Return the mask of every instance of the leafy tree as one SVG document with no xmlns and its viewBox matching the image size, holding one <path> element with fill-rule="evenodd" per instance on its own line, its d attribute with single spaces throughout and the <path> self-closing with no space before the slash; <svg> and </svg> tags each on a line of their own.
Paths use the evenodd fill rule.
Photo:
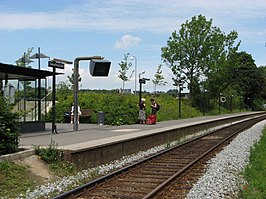
<svg viewBox="0 0 266 199">
<path fill-rule="evenodd" d="M 253 99 L 263 97 L 266 84 L 265 77 L 262 68 L 257 68 L 256 64 L 251 55 L 245 52 L 239 52 L 241 53 L 236 53 L 232 58 L 232 63 L 235 63 L 231 65 L 229 75 L 230 73 L 230 79 L 229 79 L 233 88 L 237 91 L 239 96 L 243 96 L 246 104 L 250 104 L 250 101 L 255 100 Z"/>
<path fill-rule="evenodd" d="M 65 82 L 61 81 L 57 86 L 57 96 L 59 96 L 65 99 L 67 99 L 67 97 L 71 94 L 71 90 L 70 88 L 71 86 Z"/>
<path fill-rule="evenodd" d="M 204 81 L 203 86 L 203 90 L 207 89 L 210 96 L 210 97 L 214 98 L 219 97 L 220 92 L 221 93 L 231 89 L 230 71 L 230 66 L 234 65 L 234 62 L 232 62 L 232 58 L 235 54 L 238 49 L 240 42 L 238 42 L 234 47 L 234 43 L 238 36 L 237 32 L 233 31 L 226 35 L 221 36 L 214 34 L 213 37 L 213 41 L 214 45 L 216 42 L 216 48 L 220 46 L 220 49 L 217 50 L 218 53 L 214 53 L 209 57 L 209 61 L 208 66 L 204 72 L 205 77 L 206 81 Z M 219 39 L 219 37 L 223 37 L 225 41 L 221 42 Z M 216 51 L 212 49 L 213 53 L 214 52 Z"/>
<path fill-rule="evenodd" d="M 20 59 L 16 61 L 16 65 L 20 67 L 29 68 L 33 68 L 30 65 L 30 64 L 32 61 L 30 59 L 30 54 L 32 53 L 33 47 L 29 48 L 28 48 L 27 52 L 24 53 Z M 25 97 L 29 95 L 27 93 L 26 91 L 30 88 L 31 88 L 30 86 L 31 82 L 29 81 L 23 81 L 23 95 L 21 95 Z"/>
<path fill-rule="evenodd" d="M 130 80 L 134 72 L 134 69 L 132 72 L 129 78 L 127 75 L 127 73 L 130 68 L 132 65 L 132 63 L 127 61 L 129 60 L 128 59 L 129 53 L 125 54 L 124 55 L 124 60 L 119 63 L 120 68 L 119 73 L 121 73 L 117 76 L 123 81 L 123 85 L 122 88 L 124 92 L 125 82 Z"/>
<path fill-rule="evenodd" d="M 261 91 L 260 92 L 262 96 L 263 99 L 266 99 L 266 66 L 261 66 L 257 69 L 259 70 L 258 74 L 259 73 L 263 80 L 263 82 L 264 86 L 263 86 Z"/>
<path fill-rule="evenodd" d="M 210 72 L 215 71 L 217 66 L 225 64 L 226 58 L 238 49 L 239 43 L 234 47 L 234 41 L 237 37 L 237 34 L 234 30 L 227 35 L 218 28 L 212 26 L 212 19 L 208 21 L 203 15 L 193 16 L 191 21 L 186 21 L 186 23 L 182 24 L 179 32 L 174 31 L 167 42 L 167 46 L 162 48 L 162 56 L 163 60 L 173 72 L 174 78 L 172 78 L 175 84 L 180 84 L 182 81 L 182 77 L 188 84 L 190 94 L 190 98 L 193 99 L 194 92 L 193 87 L 198 84 L 193 81 L 198 81 L 202 75 L 209 76 Z"/>
<path fill-rule="evenodd" d="M 17 60 L 16 62 L 17 66 L 29 68 L 31 68 L 31 66 L 29 65 L 32 61 L 30 59 L 30 54 L 32 53 L 33 49 L 33 47 L 29 48 L 28 48 L 27 52 L 26 52 L 22 55 L 21 59 Z"/>
<path fill-rule="evenodd" d="M 163 86 L 167 84 L 167 82 L 163 80 L 165 79 L 163 75 L 162 74 L 162 65 L 160 64 L 157 69 L 156 74 L 155 72 L 154 79 L 152 81 L 154 85 L 154 92 L 156 92 L 157 85 L 158 86 Z"/>
<path fill-rule="evenodd" d="M 67 76 L 69 81 L 71 84 L 71 89 L 73 89 L 74 85 L 74 69 L 72 69 L 72 73 L 71 76 Z M 82 78 L 81 79 L 80 74 L 78 74 L 78 82 L 81 82 Z"/>
</svg>

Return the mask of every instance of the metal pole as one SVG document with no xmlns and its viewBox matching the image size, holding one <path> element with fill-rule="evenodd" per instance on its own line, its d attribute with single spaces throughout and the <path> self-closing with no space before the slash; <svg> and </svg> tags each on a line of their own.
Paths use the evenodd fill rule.
<svg viewBox="0 0 266 199">
<path fill-rule="evenodd" d="M 23 93 L 24 91 L 24 103 L 23 101 L 24 105 L 23 103 L 24 107 L 24 111 L 26 111 L 26 84 L 24 79 L 23 83 L 24 89 Z M 25 51 L 23 57 L 23 63 L 25 69 L 26 66 L 26 56 Z M 23 122 L 26 122 L 26 116 L 27 115 L 23 114 Z"/>
<path fill-rule="evenodd" d="M 78 118 L 78 79 L 79 65 L 79 61 L 80 61 L 77 57 L 74 61 L 74 82 L 73 86 L 74 100 L 74 119 L 73 117 L 74 121 L 73 126 L 73 131 L 78 131 L 78 122 L 77 124 Z"/>
<path fill-rule="evenodd" d="M 140 86 L 139 90 L 140 88 L 139 93 L 139 103 L 141 100 L 142 95 L 141 97 L 142 94 L 142 83 L 140 81 Z"/>
<path fill-rule="evenodd" d="M 44 100 L 45 106 L 44 104 L 45 110 L 44 121 L 46 121 L 47 113 L 47 97 L 46 99 L 47 93 L 47 80 L 45 77 L 45 99 L 44 97 L 45 102 Z"/>
<path fill-rule="evenodd" d="M 230 111 L 232 114 L 232 104 L 233 96 L 231 94 L 230 103 Z"/>
<path fill-rule="evenodd" d="M 220 108 L 221 104 L 220 99 L 220 94 L 218 100 L 219 113 L 220 115 Z"/>
<path fill-rule="evenodd" d="M 38 82 L 38 121 L 42 120 L 41 119 L 41 80 L 39 77 Z M 38 68 L 40 71 L 40 47 L 38 47 Z"/>
<path fill-rule="evenodd" d="M 74 116 L 73 131 L 78 131 L 78 88 L 78 83 L 79 65 L 79 61 L 85 60 L 98 59 L 103 59 L 103 57 L 99 56 L 91 56 L 89 57 L 79 57 L 75 58 L 74 63 L 74 82 L 73 86 L 74 102 Z"/>
<path fill-rule="evenodd" d="M 203 108 L 203 116 L 205 116 L 205 89 L 203 92 L 203 104 L 202 102 Z"/>
<path fill-rule="evenodd" d="M 133 57 L 135 58 L 135 95 L 136 95 L 137 81 L 137 59 L 134 55 Z"/>
<path fill-rule="evenodd" d="M 55 75 L 56 69 L 57 68 L 53 67 L 53 75 L 52 90 L 52 134 L 56 133 L 57 134 L 58 134 L 55 123 L 56 113 L 55 104 L 56 90 L 55 88 L 56 84 L 55 80 L 56 82 L 56 77 Z"/>
<path fill-rule="evenodd" d="M 179 118 L 181 118 L 181 86 L 179 86 Z"/>
</svg>

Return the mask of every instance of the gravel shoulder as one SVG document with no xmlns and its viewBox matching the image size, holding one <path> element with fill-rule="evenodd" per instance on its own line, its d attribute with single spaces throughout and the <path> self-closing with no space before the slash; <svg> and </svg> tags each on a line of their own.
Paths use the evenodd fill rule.
<svg viewBox="0 0 266 199">
<path fill-rule="evenodd" d="M 186 199 L 199 199 L 228 198 L 239 198 L 239 193 L 241 185 L 245 182 L 240 174 L 245 168 L 249 164 L 250 151 L 251 147 L 260 140 L 263 130 L 266 126 L 266 120 L 258 123 L 251 128 L 241 133 L 227 146 L 224 149 L 208 162 L 208 166 L 205 173 L 198 181 L 193 187 L 187 195 Z"/>
</svg>

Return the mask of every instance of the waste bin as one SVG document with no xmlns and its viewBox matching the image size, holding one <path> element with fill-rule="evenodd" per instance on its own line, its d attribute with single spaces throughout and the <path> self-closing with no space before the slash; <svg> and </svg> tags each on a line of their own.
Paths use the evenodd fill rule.
<svg viewBox="0 0 266 199">
<path fill-rule="evenodd" d="M 99 111 L 98 113 L 97 122 L 98 125 L 104 125 L 105 123 L 105 113 L 103 111 Z"/>
</svg>

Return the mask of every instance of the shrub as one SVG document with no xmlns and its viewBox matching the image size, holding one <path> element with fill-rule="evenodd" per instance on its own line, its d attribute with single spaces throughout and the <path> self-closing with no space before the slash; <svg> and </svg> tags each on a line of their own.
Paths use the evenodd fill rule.
<svg viewBox="0 0 266 199">
<path fill-rule="evenodd" d="M 97 114 L 99 110 L 105 112 L 105 120 L 106 124 L 113 125 L 118 125 L 133 124 L 138 123 L 138 106 L 139 96 L 130 94 L 123 94 L 111 92 L 107 93 L 102 93 L 90 91 L 84 91 L 79 93 L 79 106 L 83 109 L 90 109 L 94 111 L 91 121 L 93 123 L 97 123 Z M 160 104 L 161 108 L 158 112 L 157 121 L 164 121 L 169 120 L 178 119 L 178 100 L 172 96 L 167 94 L 162 93 L 158 95 L 154 96 L 148 93 L 143 93 L 142 97 L 146 98 L 146 106 L 147 108 L 146 113 L 151 115 L 150 100 L 152 97 Z M 69 96 L 66 100 L 65 98 L 58 97 L 58 102 L 56 106 L 56 116 L 57 122 L 62 122 L 65 120 L 63 118 L 64 110 L 69 110 L 73 101 L 73 96 Z M 190 106 L 186 99 L 182 99 L 181 114 L 183 118 L 195 117 L 201 115 L 202 115 L 198 110 Z"/>
<path fill-rule="evenodd" d="M 36 155 L 38 155 L 41 159 L 47 163 L 52 163 L 57 162 L 58 158 L 57 145 L 54 140 L 51 139 L 51 141 L 48 147 L 43 148 L 43 147 L 38 146 L 34 146 Z"/>
<path fill-rule="evenodd" d="M 2 155 L 16 152 L 18 151 L 19 135 L 20 137 L 19 128 L 18 115 L 14 113 L 11 112 L 11 110 L 10 106 L 6 103 L 5 99 L 0 95 L 0 102 L 1 106 L 0 113 L 0 155 Z"/>
</svg>

